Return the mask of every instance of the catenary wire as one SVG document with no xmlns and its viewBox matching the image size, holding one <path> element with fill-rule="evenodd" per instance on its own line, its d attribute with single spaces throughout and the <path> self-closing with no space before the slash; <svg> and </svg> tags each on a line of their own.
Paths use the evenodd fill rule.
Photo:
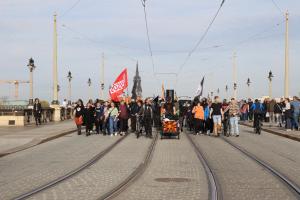
<svg viewBox="0 0 300 200">
<path fill-rule="evenodd" d="M 222 0 L 222 1 L 217 11 L 214 16 L 210 22 L 208 26 L 203 34 L 197 42 L 196 44 L 191 50 L 188 54 L 181 66 L 180 65 L 178 72 L 177 71 L 178 75 L 180 72 L 186 64 L 192 55 L 197 49 L 201 43 L 205 38 L 214 22 L 218 15 L 225 2 L 225 0 Z"/>
</svg>

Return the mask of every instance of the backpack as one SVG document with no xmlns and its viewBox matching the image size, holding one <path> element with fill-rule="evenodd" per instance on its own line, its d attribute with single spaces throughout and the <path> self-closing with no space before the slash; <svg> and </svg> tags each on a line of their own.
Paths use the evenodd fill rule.
<svg viewBox="0 0 300 200">
<path fill-rule="evenodd" d="M 253 106 L 253 112 L 257 114 L 261 114 L 263 112 L 263 108 L 262 104 L 258 103 L 254 103 Z"/>
</svg>

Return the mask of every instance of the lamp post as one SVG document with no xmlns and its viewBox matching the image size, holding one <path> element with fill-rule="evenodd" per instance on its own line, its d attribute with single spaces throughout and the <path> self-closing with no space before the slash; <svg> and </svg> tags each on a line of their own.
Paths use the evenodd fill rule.
<svg viewBox="0 0 300 200">
<path fill-rule="evenodd" d="M 226 98 L 230 97 L 228 95 L 228 91 L 229 89 L 227 84 L 225 88 L 226 94 Z"/>
<path fill-rule="evenodd" d="M 89 92 L 89 98 L 91 98 L 91 87 L 92 81 L 91 83 L 91 78 L 89 78 L 87 84 L 88 82 Z"/>
<path fill-rule="evenodd" d="M 69 71 L 67 76 L 68 82 L 69 80 L 68 91 L 69 101 L 71 101 L 71 81 L 73 77 L 72 78 L 72 74 L 71 71 Z"/>
<path fill-rule="evenodd" d="M 31 59 L 30 57 L 29 62 L 27 65 L 29 69 L 30 73 L 30 93 L 29 98 L 31 99 L 30 102 L 34 101 L 33 100 L 33 72 L 36 67 L 34 63 L 34 61 L 32 57 Z"/>
<path fill-rule="evenodd" d="M 250 91 L 250 85 L 251 83 L 250 78 L 248 78 L 246 83 L 248 87 L 248 98 L 251 98 Z"/>
<path fill-rule="evenodd" d="M 237 99 L 237 83 L 234 83 L 233 87 L 234 91 L 234 98 Z"/>
<path fill-rule="evenodd" d="M 273 71 L 270 71 L 268 76 L 269 82 L 269 97 L 272 98 L 272 79 L 274 76 L 272 72 Z"/>
</svg>

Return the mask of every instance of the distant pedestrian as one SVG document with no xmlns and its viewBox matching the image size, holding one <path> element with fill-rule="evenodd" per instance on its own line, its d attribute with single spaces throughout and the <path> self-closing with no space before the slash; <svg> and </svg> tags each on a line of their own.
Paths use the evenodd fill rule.
<svg viewBox="0 0 300 200">
<path fill-rule="evenodd" d="M 35 101 L 33 107 L 33 113 L 35 120 L 36 126 L 41 125 L 41 119 L 42 107 L 40 102 L 38 98 L 35 98 Z"/>
<path fill-rule="evenodd" d="M 239 137 L 239 129 L 238 125 L 239 113 L 240 115 L 239 111 L 239 107 L 237 101 L 233 98 L 232 98 L 228 108 L 229 109 L 230 125 L 230 134 L 233 136 Z"/>
<path fill-rule="evenodd" d="M 201 105 L 200 100 L 199 102 L 198 100 L 197 105 L 194 106 L 192 112 L 194 115 L 194 119 L 195 135 L 202 134 L 204 132 L 204 128 L 203 124 L 204 120 L 204 110 L 202 106 Z"/>
<path fill-rule="evenodd" d="M 86 106 L 85 113 L 85 118 L 86 132 L 86 136 L 92 135 L 90 134 L 93 132 L 93 128 L 95 121 L 95 108 L 93 102 L 94 101 L 90 99 Z"/>
<path fill-rule="evenodd" d="M 147 99 L 145 102 L 144 115 L 143 119 L 145 128 L 146 136 L 147 137 L 152 138 L 152 131 L 153 115 L 152 108 L 151 104 L 150 99 Z"/>
<path fill-rule="evenodd" d="M 110 107 L 108 112 L 109 116 L 109 132 L 110 136 L 115 136 L 117 135 L 117 131 L 119 130 L 117 130 L 118 116 L 119 112 L 117 107 L 116 107 L 114 102 L 111 102 Z"/>
<path fill-rule="evenodd" d="M 96 103 L 95 112 L 95 122 L 96 130 L 96 134 L 100 134 L 100 131 L 103 132 L 103 128 L 104 116 L 104 107 L 99 101 Z"/>
<path fill-rule="evenodd" d="M 138 111 L 138 106 L 135 100 L 133 99 L 132 99 L 129 107 L 130 111 L 130 116 L 131 128 L 131 132 L 136 132 L 137 117 L 136 115 Z"/>
<path fill-rule="evenodd" d="M 118 115 L 120 122 L 120 134 L 121 136 L 126 134 L 128 129 L 129 110 L 129 109 L 127 105 L 124 100 L 122 100 L 119 107 L 119 115 Z"/>
<path fill-rule="evenodd" d="M 293 125 L 292 123 L 293 127 L 292 128 L 296 130 L 299 130 L 299 123 L 300 107 L 300 102 L 298 98 L 299 97 L 294 96 L 293 99 L 292 103 L 291 101 L 291 106 L 293 117 Z"/>
<path fill-rule="evenodd" d="M 83 123 L 84 109 L 83 103 L 81 99 L 79 99 L 76 104 L 75 108 L 74 109 L 74 116 L 76 117 L 74 117 L 77 128 L 78 135 L 81 135 L 81 128 Z"/>
<path fill-rule="evenodd" d="M 286 123 L 285 127 L 287 132 L 288 131 L 291 131 L 292 127 L 292 120 L 293 116 L 291 106 L 290 101 L 287 97 L 284 102 L 284 114 Z"/>
<path fill-rule="evenodd" d="M 219 136 L 220 132 L 221 132 L 222 122 L 222 117 L 223 113 L 222 109 L 222 105 L 218 96 L 215 96 L 214 101 L 211 106 L 211 117 L 213 120 L 214 126 L 213 131 L 214 129 L 214 136 Z"/>
</svg>

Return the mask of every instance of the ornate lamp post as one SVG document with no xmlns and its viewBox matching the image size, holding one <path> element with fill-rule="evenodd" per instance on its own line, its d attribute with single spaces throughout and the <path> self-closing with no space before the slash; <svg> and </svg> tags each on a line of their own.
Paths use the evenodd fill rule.
<svg viewBox="0 0 300 200">
<path fill-rule="evenodd" d="M 87 84 L 88 82 L 89 92 L 89 98 L 91 98 L 91 85 L 92 83 L 91 78 L 89 78 Z"/>
<path fill-rule="evenodd" d="M 69 70 L 67 77 L 69 83 L 68 87 L 68 91 L 69 101 L 71 101 L 71 82 L 73 77 L 72 76 L 71 70 L 70 72 Z"/>
<path fill-rule="evenodd" d="M 268 75 L 269 83 L 269 97 L 272 98 L 272 79 L 274 76 L 271 70 Z"/>
<path fill-rule="evenodd" d="M 248 98 L 251 98 L 250 91 L 250 85 L 251 83 L 250 78 L 248 78 L 246 83 L 248 87 Z"/>
<path fill-rule="evenodd" d="M 29 69 L 30 73 L 30 96 L 29 96 L 31 100 L 30 99 L 30 103 L 33 99 L 33 72 L 36 67 L 34 63 L 34 61 L 32 57 L 31 59 L 30 57 L 29 62 L 27 65 Z"/>
</svg>

